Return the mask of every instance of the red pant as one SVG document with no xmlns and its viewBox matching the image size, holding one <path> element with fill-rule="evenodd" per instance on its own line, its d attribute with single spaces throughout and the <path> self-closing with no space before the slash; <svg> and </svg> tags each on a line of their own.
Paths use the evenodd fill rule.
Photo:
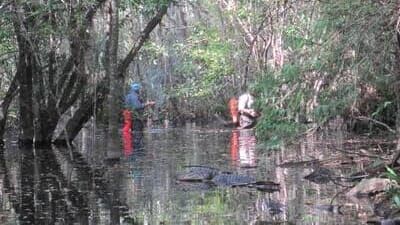
<svg viewBox="0 0 400 225">
<path fill-rule="evenodd" d="M 124 124 L 122 134 L 123 138 L 124 152 L 125 156 L 129 156 L 133 151 L 132 140 L 132 136 L 131 132 L 132 126 L 132 113 L 128 110 L 124 110 L 123 112 Z"/>
<path fill-rule="evenodd" d="M 124 110 L 123 112 L 124 124 L 123 131 L 130 131 L 132 128 L 132 113 L 128 110 Z"/>
</svg>

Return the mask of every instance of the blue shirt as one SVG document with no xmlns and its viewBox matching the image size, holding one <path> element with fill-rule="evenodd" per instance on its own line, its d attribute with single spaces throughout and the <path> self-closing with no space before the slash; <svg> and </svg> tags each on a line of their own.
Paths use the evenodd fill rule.
<svg viewBox="0 0 400 225">
<path fill-rule="evenodd" d="M 139 97 L 139 93 L 134 90 L 130 90 L 129 94 L 125 96 L 125 107 L 128 108 L 135 110 L 142 110 L 145 108 L 145 104 L 143 103 Z"/>
</svg>

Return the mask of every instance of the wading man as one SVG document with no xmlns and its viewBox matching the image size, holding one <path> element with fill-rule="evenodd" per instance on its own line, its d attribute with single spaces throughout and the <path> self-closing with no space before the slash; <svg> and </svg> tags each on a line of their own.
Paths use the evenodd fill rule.
<svg viewBox="0 0 400 225">
<path fill-rule="evenodd" d="M 143 131 L 145 118 L 144 117 L 144 111 L 147 106 L 152 106 L 156 103 L 153 101 L 148 101 L 144 103 L 140 95 L 141 87 L 142 86 L 138 83 L 131 84 L 129 93 L 126 95 L 125 100 L 124 121 L 124 125 L 123 132 L 127 134 L 127 131 L 132 130 L 134 138 L 134 144 L 133 148 L 136 149 L 141 148 L 142 144 Z"/>
<path fill-rule="evenodd" d="M 257 118 L 260 114 L 254 110 L 253 106 L 254 102 L 254 98 L 252 94 L 248 92 L 247 92 L 243 94 L 238 98 L 238 111 L 240 115 L 239 118 L 239 128 L 244 129 L 252 128 L 256 124 Z"/>
</svg>

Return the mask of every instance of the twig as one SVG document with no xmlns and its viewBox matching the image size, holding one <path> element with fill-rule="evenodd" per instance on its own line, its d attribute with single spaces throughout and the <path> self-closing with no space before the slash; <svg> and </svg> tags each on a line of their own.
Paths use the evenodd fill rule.
<svg viewBox="0 0 400 225">
<path fill-rule="evenodd" d="M 299 85 L 299 83 L 295 83 L 297 84 L 294 84 L 290 90 L 284 95 L 276 105 L 282 105 L 283 103 L 286 99 L 287 98 L 296 90 Z"/>
<path fill-rule="evenodd" d="M 338 197 L 337 196 L 343 193 L 352 187 L 348 186 L 346 187 L 341 191 L 335 194 L 332 198 L 330 202 L 330 205 L 332 205 L 334 200 Z"/>
<path fill-rule="evenodd" d="M 377 120 L 367 117 L 363 116 L 359 116 L 354 118 L 360 120 L 365 120 L 373 122 L 380 125 L 384 127 L 390 132 L 396 134 L 396 131 L 391 128 L 386 124 Z"/>
<path fill-rule="evenodd" d="M 356 155 L 372 158 L 377 158 L 383 160 L 388 160 L 385 158 L 377 155 L 365 154 L 367 153 L 354 152 L 338 149 L 334 149 L 337 151 L 348 154 Z"/>
</svg>

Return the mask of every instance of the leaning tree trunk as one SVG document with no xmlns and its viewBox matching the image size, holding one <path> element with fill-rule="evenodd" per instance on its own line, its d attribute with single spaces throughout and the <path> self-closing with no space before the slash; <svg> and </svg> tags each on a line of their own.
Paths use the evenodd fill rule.
<svg viewBox="0 0 400 225">
<path fill-rule="evenodd" d="M 109 83 L 107 77 L 105 77 L 98 83 L 96 88 L 97 92 L 95 93 L 98 95 L 91 94 L 83 96 L 79 102 L 77 110 L 75 111 L 73 115 L 68 121 L 60 135 L 55 138 L 54 143 L 63 145 L 67 142 L 72 142 L 79 133 L 84 124 L 95 114 L 103 109 L 103 104 L 107 95 L 109 91 L 109 87 L 106 85 Z M 96 102 L 96 109 L 94 106 L 93 102 Z"/>
</svg>

